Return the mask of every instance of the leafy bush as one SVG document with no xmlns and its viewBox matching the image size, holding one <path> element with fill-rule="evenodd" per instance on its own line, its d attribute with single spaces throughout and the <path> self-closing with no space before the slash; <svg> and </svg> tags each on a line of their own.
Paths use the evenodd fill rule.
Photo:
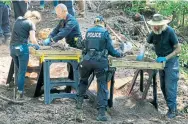
<svg viewBox="0 0 188 124">
<path fill-rule="evenodd" d="M 145 8 L 146 4 L 146 2 L 144 1 L 132 1 L 131 4 L 131 6 L 126 6 L 124 9 L 124 10 L 127 14 L 131 15 L 135 13 L 138 13 Z"/>
<path fill-rule="evenodd" d="M 187 2 L 184 0 L 176 0 L 172 1 L 168 0 L 163 0 L 165 1 L 156 1 L 156 5 L 155 3 L 154 6 L 153 6 L 157 12 L 165 16 L 169 16 L 173 15 L 173 19 L 172 26 L 176 26 L 176 27 L 188 25 L 188 2 Z"/>
<path fill-rule="evenodd" d="M 182 44 L 181 47 L 181 51 L 179 59 L 180 59 L 180 64 L 183 68 L 184 67 L 188 68 L 188 43 L 184 43 L 186 44 Z"/>
</svg>

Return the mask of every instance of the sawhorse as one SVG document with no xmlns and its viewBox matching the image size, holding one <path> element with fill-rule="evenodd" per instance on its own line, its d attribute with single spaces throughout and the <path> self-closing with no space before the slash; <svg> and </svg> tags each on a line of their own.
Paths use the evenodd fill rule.
<svg viewBox="0 0 188 124">
<path fill-rule="evenodd" d="M 45 104 L 50 104 L 53 99 L 60 98 L 76 98 L 76 93 L 63 93 L 59 92 L 53 93 L 53 87 L 62 86 L 70 86 L 74 88 L 77 92 L 77 90 L 79 79 L 78 65 L 80 60 L 80 56 L 74 55 L 76 56 L 72 56 L 68 55 L 69 56 L 63 55 L 65 56 L 43 56 L 41 57 L 41 61 L 39 77 L 38 76 L 37 84 L 34 96 L 37 97 L 41 95 L 42 94 L 41 91 L 42 86 L 44 85 L 44 100 Z M 65 78 L 60 78 L 54 79 L 50 78 L 50 66 L 52 63 L 56 63 L 59 62 L 69 63 L 72 65 L 74 74 L 74 80 L 72 80 Z"/>
<path fill-rule="evenodd" d="M 149 88 L 153 82 L 153 101 L 151 102 L 157 110 L 158 108 L 157 93 L 157 84 L 156 80 L 157 70 L 151 69 L 140 69 L 136 70 L 136 71 L 132 81 L 132 84 L 128 93 L 128 95 L 130 95 L 136 83 L 137 78 L 140 73 L 140 88 L 139 88 L 142 93 L 143 91 L 142 98 L 142 99 L 146 99 L 146 98 Z M 149 78 L 148 78 L 145 88 L 144 87 L 144 72 L 148 73 Z"/>
<path fill-rule="evenodd" d="M 142 93 L 143 91 L 142 99 L 146 99 L 146 98 L 149 88 L 153 82 L 153 101 L 151 102 L 154 106 L 157 110 L 158 109 L 157 92 L 157 84 L 156 80 L 157 70 L 151 69 L 144 69 L 140 70 L 136 70 L 135 74 L 132 81 L 132 85 L 128 93 L 128 95 L 130 95 L 136 83 L 137 78 L 140 73 L 140 86 L 139 88 Z M 115 78 L 114 80 L 115 72 L 116 68 L 115 67 L 111 67 L 112 70 L 114 70 L 109 72 L 112 74 L 110 79 L 108 81 L 110 84 L 110 95 L 108 99 L 108 107 L 113 107 L 113 98 L 114 88 Z M 147 72 L 149 76 L 147 83 L 144 89 L 144 72 Z M 87 94 L 91 99 L 96 100 L 96 96 L 91 92 L 88 89 Z M 89 86 L 90 85 L 93 79 L 92 77 L 89 82 Z M 94 77 L 94 74 L 91 76 Z"/>
</svg>

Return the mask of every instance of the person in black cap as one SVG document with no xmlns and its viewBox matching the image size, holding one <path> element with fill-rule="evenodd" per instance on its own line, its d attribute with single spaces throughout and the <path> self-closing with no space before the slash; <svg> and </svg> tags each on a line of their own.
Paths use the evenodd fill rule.
<svg viewBox="0 0 188 124">
<path fill-rule="evenodd" d="M 88 79 L 93 72 L 96 75 L 98 86 L 97 100 L 98 104 L 98 113 L 97 120 L 100 121 L 107 121 L 108 119 L 105 113 L 107 107 L 108 101 L 107 77 L 107 72 L 109 68 L 108 58 L 108 54 L 114 57 L 122 57 L 123 55 L 122 49 L 118 51 L 119 50 L 115 50 L 112 44 L 112 41 L 110 36 L 109 33 L 105 27 L 105 23 L 103 17 L 101 16 L 97 16 L 94 22 L 95 26 L 89 29 L 86 33 L 84 45 L 85 46 L 84 51 L 83 59 L 80 64 L 79 66 L 80 76 L 80 80 L 78 88 L 77 103 L 76 108 L 78 109 L 82 109 L 83 99 L 84 95 L 86 92 L 88 85 Z"/>
</svg>

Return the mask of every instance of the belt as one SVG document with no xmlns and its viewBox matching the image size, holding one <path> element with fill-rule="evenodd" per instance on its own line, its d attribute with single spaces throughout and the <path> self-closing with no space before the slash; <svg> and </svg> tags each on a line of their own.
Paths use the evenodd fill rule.
<svg viewBox="0 0 188 124">
<path fill-rule="evenodd" d="M 89 49 L 91 50 L 87 51 L 87 55 L 88 53 L 90 57 L 95 57 L 93 56 L 102 57 L 104 56 L 105 58 L 108 54 L 108 51 L 106 49 L 102 51 L 97 51 L 94 49 Z"/>
</svg>

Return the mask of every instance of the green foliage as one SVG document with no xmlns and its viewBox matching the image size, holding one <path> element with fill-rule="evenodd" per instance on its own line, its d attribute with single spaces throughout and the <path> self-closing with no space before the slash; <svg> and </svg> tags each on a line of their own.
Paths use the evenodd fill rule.
<svg viewBox="0 0 188 124">
<path fill-rule="evenodd" d="M 138 13 L 145 8 L 146 4 L 146 2 L 144 1 L 132 1 L 132 5 L 128 7 L 125 7 L 124 10 L 127 14 L 131 14 Z"/>
<path fill-rule="evenodd" d="M 167 0 L 161 1 L 157 0 L 153 7 L 157 10 L 156 11 L 166 16 L 171 15 L 173 12 L 174 11 L 179 14 L 182 13 L 184 12 L 182 11 L 187 11 L 184 13 L 188 13 L 188 2 L 187 2 L 183 0 L 179 0 L 173 1 Z"/>
<path fill-rule="evenodd" d="M 180 73 L 185 76 L 184 77 L 187 81 L 188 79 L 188 68 L 182 67 L 180 67 Z M 188 81 L 187 84 L 186 82 L 184 82 L 188 85 Z"/>
<path fill-rule="evenodd" d="M 183 68 L 185 64 L 186 65 L 188 66 L 188 43 L 184 43 L 186 44 L 182 44 L 181 47 L 181 51 L 179 59 L 180 59 L 180 64 Z"/>
<path fill-rule="evenodd" d="M 157 13 L 159 13 L 165 16 L 169 16 L 174 15 L 173 17 L 173 21 L 172 26 L 176 26 L 176 27 L 188 25 L 188 1 L 182 0 L 166 0 L 160 1 L 162 0 L 157 0 L 153 2 L 155 3 L 150 6 L 155 9 Z M 124 11 L 128 14 L 140 13 L 142 10 L 146 10 L 149 8 L 146 5 L 146 1 L 142 1 L 140 0 L 138 1 L 133 1 L 131 2 L 131 6 L 126 7 L 125 6 Z"/>
<path fill-rule="evenodd" d="M 3 1 L 6 5 L 10 5 L 11 4 L 11 0 L 5 0 Z"/>
<path fill-rule="evenodd" d="M 167 0 L 161 1 L 157 0 L 153 7 L 155 8 L 156 12 L 161 14 L 165 16 L 169 16 L 173 15 L 173 21 L 172 26 L 175 26 L 176 27 L 188 25 L 188 2 L 184 0 L 177 0 L 173 1 Z"/>
</svg>

